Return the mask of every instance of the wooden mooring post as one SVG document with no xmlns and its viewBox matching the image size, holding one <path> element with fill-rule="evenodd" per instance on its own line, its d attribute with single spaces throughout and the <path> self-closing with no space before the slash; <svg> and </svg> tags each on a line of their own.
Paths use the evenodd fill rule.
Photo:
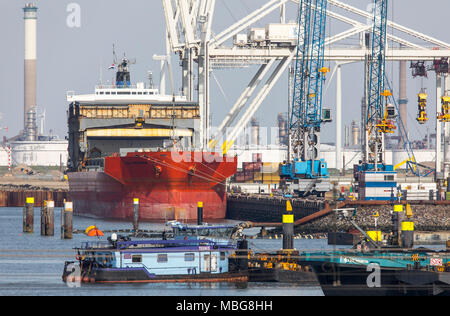
<svg viewBox="0 0 450 316">
<path fill-rule="evenodd" d="M 41 235 L 44 236 L 54 236 L 54 201 L 50 201 L 46 200 L 41 208 Z"/>
<path fill-rule="evenodd" d="M 34 198 L 32 197 L 27 197 L 26 199 L 26 203 L 23 209 L 23 232 L 26 233 L 33 233 L 34 229 Z"/>
<path fill-rule="evenodd" d="M 61 220 L 61 239 L 72 239 L 73 237 L 73 203 L 71 202 L 65 202 L 64 204 L 64 208 L 62 209 Z"/>
<path fill-rule="evenodd" d="M 136 234 L 139 230 L 139 200 L 138 198 L 134 198 L 133 201 L 133 229 Z"/>
<path fill-rule="evenodd" d="M 203 225 L 203 202 L 199 201 L 197 205 L 198 206 L 197 209 L 197 225 Z"/>
<path fill-rule="evenodd" d="M 294 234 L 294 218 L 292 206 L 290 200 L 286 201 L 286 210 L 283 214 L 282 217 L 283 239 L 283 249 L 286 250 L 290 250 L 294 249 L 294 244 L 293 240 Z"/>
</svg>

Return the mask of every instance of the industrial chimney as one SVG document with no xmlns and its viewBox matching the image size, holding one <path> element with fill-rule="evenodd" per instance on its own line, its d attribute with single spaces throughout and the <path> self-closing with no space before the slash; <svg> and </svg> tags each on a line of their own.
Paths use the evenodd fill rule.
<svg viewBox="0 0 450 316">
<path fill-rule="evenodd" d="M 278 123 L 278 127 L 279 131 L 278 130 L 279 144 L 282 145 L 287 145 L 288 139 L 287 121 L 284 113 L 279 113 L 277 119 Z"/>
<path fill-rule="evenodd" d="M 24 53 L 24 132 L 26 131 L 27 127 L 28 114 L 32 108 L 36 106 L 36 68 L 37 46 L 37 7 L 32 3 L 27 3 L 23 9 L 24 11 L 25 40 Z"/>
<path fill-rule="evenodd" d="M 406 87 L 406 61 L 400 61 L 399 66 L 399 97 L 398 101 L 399 107 L 399 112 L 400 118 L 406 132 L 408 130 L 407 123 L 407 105 L 408 103 Z M 398 148 L 403 148 L 406 140 L 407 135 L 403 135 L 403 131 L 398 126 L 398 136 L 399 134 Z"/>
<path fill-rule="evenodd" d="M 250 144 L 253 145 L 260 145 L 260 128 L 258 120 L 254 117 L 251 120 L 251 140 Z"/>
</svg>

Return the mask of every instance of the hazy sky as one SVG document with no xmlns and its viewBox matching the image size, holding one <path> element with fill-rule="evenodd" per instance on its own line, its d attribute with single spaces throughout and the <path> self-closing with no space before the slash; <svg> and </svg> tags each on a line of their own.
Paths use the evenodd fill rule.
<svg viewBox="0 0 450 316">
<path fill-rule="evenodd" d="M 67 134 L 67 112 L 66 91 L 72 90 L 78 93 L 92 93 L 95 85 L 98 81 L 101 67 L 104 81 L 113 79 L 114 72 L 106 69 L 112 62 L 112 46 L 114 42 L 118 54 L 126 53 L 128 57 L 136 58 L 137 64 L 132 66 L 132 81 L 146 81 L 147 71 L 153 70 L 155 83 L 159 81 L 159 62 L 152 61 L 153 54 L 163 54 L 165 50 L 164 36 L 165 24 L 161 0 L 36 0 L 38 11 L 38 89 L 37 98 L 38 106 L 45 108 L 47 116 L 45 130 L 51 129 L 62 138 Z M 23 7 L 26 1 L 0 0 L 0 29 L 2 72 L 0 79 L 0 111 L 3 117 L 0 122 L 0 127 L 9 126 L 9 132 L 2 131 L 1 135 L 14 136 L 23 127 L 23 52 L 24 44 Z M 446 42 L 450 43 L 447 16 L 450 11 L 450 0 L 430 0 L 425 3 L 421 0 L 391 0 L 389 15 L 396 22 Z M 255 73 L 257 68 L 252 67 L 242 70 L 214 70 L 214 75 L 227 94 L 224 98 L 213 77 L 211 81 L 211 97 L 213 124 L 217 126 Z M 360 103 L 363 92 L 363 63 L 343 66 L 343 89 L 344 125 L 360 119 Z M 216 34 L 267 1 L 257 0 L 217 0 L 216 13 L 213 29 Z M 262 105 L 256 115 L 263 126 L 276 126 L 276 114 L 287 111 L 287 76 L 283 76 L 271 94 Z M 415 120 L 417 113 L 416 96 L 421 86 L 421 79 L 412 79 L 409 68 L 407 94 L 409 101 L 409 131 L 414 138 L 424 137 L 427 125 L 434 132 L 435 124 L 432 119 L 425 126 L 419 126 Z M 81 26 L 72 28 L 67 25 L 67 6 L 73 2 L 79 4 L 81 11 Z M 429 98 L 429 117 L 435 117 L 435 76 L 430 71 L 428 80 L 424 80 L 424 86 L 428 88 Z M 332 108 L 334 117 L 335 99 L 335 82 L 331 82 L 324 99 L 324 107 Z M 335 122 L 324 125 L 322 136 L 323 142 L 334 142 Z M 386 68 L 394 82 L 394 90 L 398 85 L 398 63 L 389 63 Z M 342 23 L 329 19 L 327 35 L 344 30 Z M 178 91 L 181 74 L 177 59 L 173 57 L 174 74 Z M 370 0 L 344 0 L 343 2 L 365 9 Z M 273 14 L 256 25 L 261 26 L 269 22 L 277 22 L 278 14 Z M 288 19 L 294 19 L 296 15 L 295 8 L 292 4 L 288 9 Z M 342 43 L 343 45 L 357 44 L 356 38 Z M 417 38 L 412 41 L 422 44 Z"/>
</svg>

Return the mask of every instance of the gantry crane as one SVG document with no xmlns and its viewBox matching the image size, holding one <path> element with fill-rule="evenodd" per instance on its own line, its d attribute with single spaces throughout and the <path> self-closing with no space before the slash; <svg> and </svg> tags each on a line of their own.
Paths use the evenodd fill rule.
<svg viewBox="0 0 450 316">
<path fill-rule="evenodd" d="M 330 189 L 330 183 L 328 179 L 327 163 L 319 157 L 320 153 L 320 132 L 322 123 L 331 120 L 328 110 L 322 111 L 322 88 L 328 68 L 324 66 L 324 53 L 327 4 L 327 0 L 302 0 L 299 4 L 298 24 L 299 30 L 295 67 L 293 97 L 289 120 L 289 161 L 281 166 L 280 175 L 286 191 L 301 196 L 312 195 L 324 196 Z"/>
</svg>

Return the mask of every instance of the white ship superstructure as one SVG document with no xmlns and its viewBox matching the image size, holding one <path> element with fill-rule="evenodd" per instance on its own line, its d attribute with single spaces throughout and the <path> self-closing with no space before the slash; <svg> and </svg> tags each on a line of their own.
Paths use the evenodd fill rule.
<svg viewBox="0 0 450 316">
<path fill-rule="evenodd" d="M 146 87 L 145 83 L 142 82 L 135 85 L 126 86 L 108 85 L 97 85 L 93 94 L 83 94 L 78 95 L 71 91 L 67 92 L 67 102 L 89 103 L 108 104 L 135 103 L 160 102 L 164 103 L 173 102 L 187 102 L 187 98 L 185 96 L 159 95 L 159 90 L 155 88 Z"/>
</svg>

